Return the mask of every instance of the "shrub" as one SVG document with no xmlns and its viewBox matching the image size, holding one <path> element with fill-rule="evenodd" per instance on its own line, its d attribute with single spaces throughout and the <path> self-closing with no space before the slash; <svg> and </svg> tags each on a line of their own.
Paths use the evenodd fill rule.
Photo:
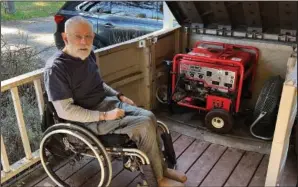
<svg viewBox="0 0 298 187">
<path fill-rule="evenodd" d="M 38 56 L 39 52 L 35 49 L 31 47 L 27 46 L 27 36 L 21 36 L 22 39 L 20 43 L 14 46 L 10 46 L 1 34 L 1 70 L 2 68 L 1 75 L 2 80 L 4 80 L 41 68 L 42 64 L 40 64 L 41 60 Z M 0 100 L 2 109 L 0 113 L 1 132 L 3 136 L 7 151 L 9 159 L 11 164 L 19 160 L 25 156 L 23 146 L 21 139 L 17 122 L 14 108 L 10 91 L 6 91 L 1 93 Z M 39 145 L 39 141 L 41 136 L 40 123 L 41 122 L 37 104 L 35 91 L 34 89 L 33 82 L 25 85 L 18 87 L 21 104 L 25 123 L 32 151 L 38 150 Z"/>
</svg>

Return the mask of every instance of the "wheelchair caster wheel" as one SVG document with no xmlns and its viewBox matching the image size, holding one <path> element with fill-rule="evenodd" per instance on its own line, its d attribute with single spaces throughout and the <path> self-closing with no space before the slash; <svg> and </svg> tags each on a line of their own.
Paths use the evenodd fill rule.
<svg viewBox="0 0 298 187">
<path fill-rule="evenodd" d="M 137 187 L 148 187 L 148 184 L 144 179 L 142 183 L 140 181 L 137 185 Z"/>
</svg>

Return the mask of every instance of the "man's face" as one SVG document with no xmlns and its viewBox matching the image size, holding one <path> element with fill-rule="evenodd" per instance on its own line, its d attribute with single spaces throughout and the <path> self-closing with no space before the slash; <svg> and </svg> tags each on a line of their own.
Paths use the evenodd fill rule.
<svg viewBox="0 0 298 187">
<path fill-rule="evenodd" d="M 69 30 L 67 32 L 62 34 L 68 53 L 72 56 L 80 58 L 83 60 L 88 57 L 92 49 L 92 47 L 94 36 L 92 29 L 87 23 L 81 22 L 83 23 L 78 23 L 71 26 Z"/>
</svg>

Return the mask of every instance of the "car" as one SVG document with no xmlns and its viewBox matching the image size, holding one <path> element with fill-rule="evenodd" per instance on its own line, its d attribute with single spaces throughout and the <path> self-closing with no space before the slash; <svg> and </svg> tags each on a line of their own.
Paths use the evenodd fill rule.
<svg viewBox="0 0 298 187">
<path fill-rule="evenodd" d="M 97 49 L 132 39 L 158 30 L 163 29 L 163 2 L 147 1 L 149 2 L 127 1 L 67 1 L 54 16 L 54 18 L 56 25 L 56 31 L 54 34 L 55 44 L 58 49 L 62 49 L 64 46 L 64 42 L 60 33 L 64 32 L 65 21 L 74 16 L 80 15 L 88 20 L 92 23 L 95 36 L 93 45 L 94 49 Z"/>
</svg>

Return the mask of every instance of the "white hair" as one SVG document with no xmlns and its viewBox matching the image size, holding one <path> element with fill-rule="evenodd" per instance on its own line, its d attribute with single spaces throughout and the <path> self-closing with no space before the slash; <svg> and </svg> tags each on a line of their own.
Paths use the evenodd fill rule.
<svg viewBox="0 0 298 187">
<path fill-rule="evenodd" d="M 65 22 L 65 31 L 63 32 L 67 33 L 69 31 L 71 26 L 74 25 L 81 23 L 85 23 L 89 25 L 91 30 L 92 30 L 93 33 L 93 25 L 86 19 L 81 16 L 75 16 L 73 17 L 72 17 Z"/>
</svg>

